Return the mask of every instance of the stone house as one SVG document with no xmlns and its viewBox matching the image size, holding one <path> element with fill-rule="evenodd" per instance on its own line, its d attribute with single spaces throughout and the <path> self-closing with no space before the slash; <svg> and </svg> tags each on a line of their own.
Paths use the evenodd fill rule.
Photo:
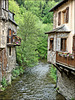
<svg viewBox="0 0 75 100">
<path fill-rule="evenodd" d="M 67 100 L 72 99 L 70 98 L 75 98 L 75 0 L 63 0 L 60 2 L 51 9 L 50 10 L 49 12 L 53 12 L 53 30 L 45 33 L 46 34 L 48 34 L 48 45 L 47 60 L 48 62 L 53 64 L 57 69 L 57 87 L 59 88 L 59 92 L 64 95 Z"/>
<path fill-rule="evenodd" d="M 5 76 L 7 80 L 7 81 L 11 82 L 11 73 L 12 69 L 16 67 L 16 46 L 20 46 L 21 40 L 21 38 L 17 37 L 17 25 L 15 21 L 14 20 L 14 16 L 15 14 L 8 10 L 8 0 L 0 0 L 0 83 L 1 81 L 3 76 Z"/>
</svg>

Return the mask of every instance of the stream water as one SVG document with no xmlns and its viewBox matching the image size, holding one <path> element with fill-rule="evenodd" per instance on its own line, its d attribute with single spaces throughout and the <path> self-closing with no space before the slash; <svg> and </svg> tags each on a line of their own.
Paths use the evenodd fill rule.
<svg viewBox="0 0 75 100">
<path fill-rule="evenodd" d="M 55 88 L 55 83 L 52 78 L 51 78 L 49 74 L 51 73 L 49 73 L 50 71 L 50 65 L 44 62 L 39 62 L 37 66 L 33 67 L 29 68 L 31 67 L 26 68 L 26 69 L 25 73 L 21 76 L 19 76 L 16 80 L 12 81 L 12 83 L 10 87 L 9 85 L 5 91 L 0 93 L 0 100 L 65 100 L 64 97 L 56 92 L 54 86 Z"/>
</svg>

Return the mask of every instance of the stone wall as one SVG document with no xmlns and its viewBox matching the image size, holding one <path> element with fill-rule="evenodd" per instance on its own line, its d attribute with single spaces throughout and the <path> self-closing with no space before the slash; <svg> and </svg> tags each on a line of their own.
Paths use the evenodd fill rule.
<svg viewBox="0 0 75 100">
<path fill-rule="evenodd" d="M 16 54 L 15 47 L 11 47 L 11 55 L 9 55 L 9 47 L 7 47 L 7 54 L 8 66 L 8 70 L 11 71 L 14 67 L 15 69 L 16 63 Z"/>
<path fill-rule="evenodd" d="M 8 26 L 8 22 L 0 21 L 0 48 L 5 48 L 6 46 L 7 40 L 7 36 Z"/>
<path fill-rule="evenodd" d="M 47 56 L 47 61 L 50 63 L 54 63 L 52 64 L 56 63 L 56 52 L 54 51 L 48 51 Z"/>
<path fill-rule="evenodd" d="M 11 47 L 11 55 L 9 55 L 9 47 L 7 47 L 7 79 L 10 83 L 11 81 L 11 72 L 16 66 L 16 49 L 15 51 L 16 48 L 15 47 Z"/>
<path fill-rule="evenodd" d="M 0 0 L 0 81 L 1 82 L 3 74 L 4 75 L 5 75 L 7 80 L 10 81 L 11 81 L 11 73 L 12 69 L 16 67 L 16 49 L 15 51 L 16 47 L 14 46 L 8 47 L 7 45 L 7 41 L 8 29 L 10 29 L 14 31 L 16 34 L 17 32 L 17 26 L 14 20 L 8 20 L 8 0 L 6 0 L 6 8 L 4 5 L 4 9 L 2 9 L 1 8 L 3 8 L 3 0 L 2 1 Z M 11 47 L 11 55 L 9 55 L 9 50 Z"/>
<path fill-rule="evenodd" d="M 62 75 L 61 73 L 57 71 L 58 80 L 57 81 L 57 86 L 59 89 L 59 93 L 60 93 L 64 96 L 66 96 L 64 97 L 68 100 L 71 100 L 73 97 L 75 100 L 75 75 L 71 74 L 71 73 L 67 76 L 63 71 Z"/>
<path fill-rule="evenodd" d="M 4 50 L 0 50 L 0 83 L 1 81 L 3 76 L 6 75 L 7 62 L 7 58 L 6 49 L 2 49 Z"/>
</svg>

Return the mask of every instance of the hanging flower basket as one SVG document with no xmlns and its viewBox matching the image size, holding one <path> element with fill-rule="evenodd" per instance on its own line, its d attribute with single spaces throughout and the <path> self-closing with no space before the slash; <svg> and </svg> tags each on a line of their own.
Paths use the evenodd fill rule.
<svg viewBox="0 0 75 100">
<path fill-rule="evenodd" d="M 66 58 L 67 58 L 67 54 L 62 55 Z"/>
<path fill-rule="evenodd" d="M 72 56 L 71 54 L 70 57 L 73 61 L 74 57 L 73 54 Z"/>
</svg>

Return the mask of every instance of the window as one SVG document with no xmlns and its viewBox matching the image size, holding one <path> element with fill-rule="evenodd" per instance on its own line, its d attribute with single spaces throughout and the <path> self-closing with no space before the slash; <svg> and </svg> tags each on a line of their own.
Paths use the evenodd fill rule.
<svg viewBox="0 0 75 100">
<path fill-rule="evenodd" d="M 10 29 L 8 29 L 8 34 L 7 39 L 7 43 L 13 43 L 13 39 L 14 39 L 16 38 L 13 36 L 14 33 L 15 32 Z M 14 38 L 13 38 L 13 37 L 14 37 Z"/>
<path fill-rule="evenodd" d="M 58 15 L 58 25 L 61 25 L 61 12 L 59 12 Z"/>
<path fill-rule="evenodd" d="M 67 39 L 66 38 L 62 38 L 61 41 L 61 51 L 66 51 L 66 43 Z"/>
<path fill-rule="evenodd" d="M 69 21 L 69 7 L 67 7 L 66 10 L 66 23 L 70 22 Z"/>
<path fill-rule="evenodd" d="M 52 37 L 50 40 L 50 50 L 53 50 L 54 46 L 54 39 Z"/>
<path fill-rule="evenodd" d="M 11 29 L 9 29 L 8 32 L 8 37 L 7 40 L 8 38 L 7 42 L 10 43 L 11 43 Z"/>
<path fill-rule="evenodd" d="M 13 30 L 13 43 L 15 43 L 15 35 L 14 37 L 15 32 Z"/>
<path fill-rule="evenodd" d="M 68 7 L 62 12 L 63 14 L 63 24 L 66 23 L 70 22 L 69 21 L 69 7 Z"/>
<path fill-rule="evenodd" d="M 9 47 L 9 54 L 11 57 L 11 47 Z"/>
</svg>

